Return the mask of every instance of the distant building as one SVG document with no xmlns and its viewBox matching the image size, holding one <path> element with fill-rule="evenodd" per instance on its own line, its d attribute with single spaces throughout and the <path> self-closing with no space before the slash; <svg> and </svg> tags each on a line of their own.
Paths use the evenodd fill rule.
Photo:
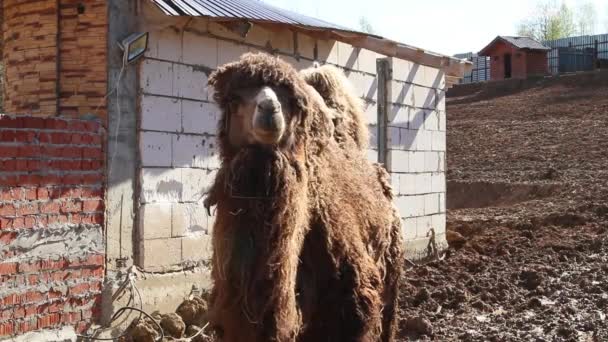
<svg viewBox="0 0 608 342">
<path fill-rule="evenodd" d="M 497 36 L 492 42 L 479 52 L 479 56 L 487 56 L 491 58 L 491 64 L 490 69 L 491 80 L 501 80 L 513 78 L 525 79 L 531 76 L 546 75 L 548 72 L 548 65 L 547 54 L 551 49 L 545 46 L 541 43 L 531 38 L 523 37 Z"/>
</svg>

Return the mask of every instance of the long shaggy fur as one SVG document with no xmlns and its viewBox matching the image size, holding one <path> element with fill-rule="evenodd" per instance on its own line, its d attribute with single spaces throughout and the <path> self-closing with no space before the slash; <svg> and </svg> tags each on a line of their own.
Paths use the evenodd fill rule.
<svg viewBox="0 0 608 342">
<path fill-rule="evenodd" d="M 397 296 L 396 288 L 402 257 L 401 227 L 399 217 L 393 204 L 388 175 L 383 169 L 369 163 L 357 147 L 340 144 L 333 135 L 330 110 L 290 65 L 266 54 L 246 54 L 240 61 L 223 66 L 208 81 L 215 89 L 215 98 L 223 113 L 219 128 L 220 151 L 222 164 L 205 204 L 217 206 L 217 215 L 213 233 L 212 277 L 214 281 L 209 319 L 226 341 L 391 341 L 394 328 L 394 314 Z M 243 85 L 251 86 L 278 85 L 290 90 L 295 110 L 289 133 L 292 138 L 274 148 L 252 146 L 235 149 L 227 140 L 234 90 Z"/>
<path fill-rule="evenodd" d="M 367 148 L 369 139 L 368 130 L 366 123 L 362 100 L 356 95 L 350 82 L 340 70 L 330 65 L 325 65 L 321 66 L 315 66 L 300 71 L 306 82 L 312 86 L 321 96 L 326 104 L 333 112 L 333 120 L 335 128 L 335 136 L 339 143 L 346 147 L 351 141 L 362 151 Z"/>
</svg>

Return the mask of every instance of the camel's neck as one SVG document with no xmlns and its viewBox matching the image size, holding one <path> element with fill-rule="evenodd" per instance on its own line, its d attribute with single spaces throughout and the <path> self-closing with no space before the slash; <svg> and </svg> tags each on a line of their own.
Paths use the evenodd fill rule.
<svg viewBox="0 0 608 342">
<path fill-rule="evenodd" d="M 215 226 L 223 231 L 214 231 L 215 262 L 219 263 L 235 290 L 243 308 L 252 319 L 264 321 L 263 325 L 268 326 L 271 331 L 264 332 L 273 335 L 291 335 L 295 327 L 299 326 L 299 317 L 295 295 L 295 287 L 298 259 L 302 246 L 305 233 L 308 228 L 308 186 L 304 166 L 303 156 L 299 159 L 291 159 L 282 154 L 259 149 L 239 154 L 229 167 L 222 170 L 224 187 L 218 202 L 217 220 L 222 223 Z M 283 322 L 265 322 L 275 316 L 275 312 L 282 312 Z"/>
</svg>

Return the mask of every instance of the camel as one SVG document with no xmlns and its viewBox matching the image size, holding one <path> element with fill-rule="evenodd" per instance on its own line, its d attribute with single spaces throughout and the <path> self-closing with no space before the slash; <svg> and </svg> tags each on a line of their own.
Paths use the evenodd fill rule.
<svg viewBox="0 0 608 342">
<path fill-rule="evenodd" d="M 210 322 L 224 341 L 390 341 L 393 337 L 398 282 L 403 256 L 400 218 L 393 204 L 387 172 L 366 160 L 358 145 L 340 143 L 346 140 L 337 137 L 342 127 L 333 123 L 336 116 L 348 114 L 328 107 L 322 95 L 291 66 L 278 58 L 262 53 L 242 55 L 241 60 L 221 66 L 209 77 L 209 85 L 215 89 L 214 98 L 222 112 L 218 130 L 221 166 L 205 201 L 207 207 L 216 205 L 216 218 L 213 230 L 212 291 L 209 313 Z"/>
</svg>

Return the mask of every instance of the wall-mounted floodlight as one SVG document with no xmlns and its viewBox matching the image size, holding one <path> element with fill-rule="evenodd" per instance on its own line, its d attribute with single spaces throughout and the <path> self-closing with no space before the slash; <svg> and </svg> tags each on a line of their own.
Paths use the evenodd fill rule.
<svg viewBox="0 0 608 342">
<path fill-rule="evenodd" d="M 144 54 L 147 49 L 148 43 L 148 31 L 143 33 L 135 33 L 130 35 L 121 42 L 120 41 L 119 45 L 124 52 L 124 61 L 126 65 L 133 62 L 140 58 Z"/>
</svg>

